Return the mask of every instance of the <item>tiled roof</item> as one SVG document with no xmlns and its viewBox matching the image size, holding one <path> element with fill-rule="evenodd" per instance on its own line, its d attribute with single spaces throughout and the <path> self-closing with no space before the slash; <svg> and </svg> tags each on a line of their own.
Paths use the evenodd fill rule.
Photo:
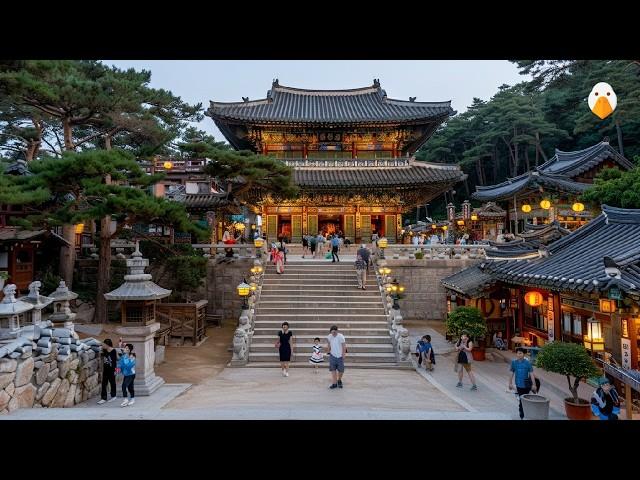
<svg viewBox="0 0 640 480">
<path fill-rule="evenodd" d="M 549 174 L 534 170 L 492 186 L 476 186 L 476 192 L 472 194 L 472 199 L 483 201 L 492 201 L 509 199 L 519 193 L 530 189 L 534 189 L 540 186 L 564 192 L 578 194 L 583 192 L 592 185 L 588 184 L 575 182 L 562 175 Z"/>
<path fill-rule="evenodd" d="M 473 297 L 479 295 L 483 290 L 496 282 L 492 275 L 483 271 L 480 265 L 475 265 L 442 279 L 441 283 L 446 287 L 468 297 Z"/>
<path fill-rule="evenodd" d="M 640 236 L 640 210 L 621 209 L 602 205 L 603 213 L 584 226 L 547 246 L 548 255 L 536 260 L 487 262 L 484 271 L 493 275 L 495 279 L 513 283 L 563 291 L 578 291 L 583 292 L 604 291 L 614 285 L 635 296 L 640 295 L 640 248 L 637 243 Z M 605 274 L 604 257 L 609 257 L 619 266 L 620 274 L 618 278 Z"/>
<path fill-rule="evenodd" d="M 623 170 L 628 170 L 634 167 L 632 163 L 612 148 L 606 140 L 586 149 L 570 152 L 563 152 L 557 149 L 554 156 L 542 165 L 534 170 L 492 186 L 477 186 L 472 198 L 482 201 L 493 200 L 504 200 L 527 190 L 540 186 L 568 193 L 580 194 L 588 188 L 591 184 L 579 183 L 573 180 L 582 173 L 595 167 L 604 161 L 610 159 L 617 163 Z"/>
<path fill-rule="evenodd" d="M 329 123 L 393 123 L 422 120 L 443 120 L 454 113 L 449 101 L 441 102 L 420 102 L 387 98 L 386 93 L 376 81 L 372 86 L 347 90 L 308 90 L 282 86 L 275 80 L 265 99 L 229 103 L 211 102 L 207 114 L 215 120 L 230 121 L 322 124 Z"/>
<path fill-rule="evenodd" d="M 568 175 L 568 177 L 573 178 L 588 170 L 600 164 L 606 159 L 610 159 L 614 161 L 624 170 L 628 170 L 633 169 L 634 165 L 609 145 L 608 141 L 602 141 L 602 142 L 582 150 L 570 152 L 564 152 L 556 149 L 555 154 L 552 158 L 539 167 L 539 170 L 548 173 Z"/>
<path fill-rule="evenodd" d="M 186 194 L 185 196 L 184 203 L 186 208 L 214 208 L 212 209 L 221 208 L 230 205 L 233 203 L 229 201 L 226 194 L 216 194 L 212 193 L 210 194 Z"/>
<path fill-rule="evenodd" d="M 0 241 L 12 241 L 31 240 L 43 236 L 52 238 L 64 244 L 69 245 L 68 241 L 53 232 L 46 230 L 29 230 L 18 227 L 0 227 Z"/>
<path fill-rule="evenodd" d="M 406 166 L 383 167 L 343 168 L 329 168 L 307 167 L 294 168 L 294 182 L 301 187 L 320 187 L 341 188 L 366 187 L 415 187 L 427 184 L 440 183 L 456 183 L 464 178 L 464 174 L 457 165 L 442 165 L 423 162 L 411 162 Z"/>
</svg>

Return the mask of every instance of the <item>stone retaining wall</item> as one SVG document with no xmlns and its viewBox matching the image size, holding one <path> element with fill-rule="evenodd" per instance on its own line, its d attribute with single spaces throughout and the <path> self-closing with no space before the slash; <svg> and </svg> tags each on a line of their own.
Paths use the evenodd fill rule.
<svg viewBox="0 0 640 480">
<path fill-rule="evenodd" d="M 250 269 L 254 266 L 254 258 L 222 258 L 218 257 L 209 259 L 207 266 L 207 279 L 206 283 L 207 293 L 206 299 L 208 299 L 207 312 L 211 314 L 222 315 L 223 321 L 237 323 L 239 317 L 241 312 L 242 300 L 238 294 L 236 288 L 244 279 L 248 282 L 251 275 Z"/>
<path fill-rule="evenodd" d="M 43 355 L 23 347 L 24 353 L 15 352 L 11 355 L 0 359 L 0 414 L 6 414 L 19 408 L 58 407 L 70 407 L 100 394 L 101 384 L 101 361 L 99 357 L 100 343 L 96 341 L 89 349 L 79 352 L 71 352 L 67 355 L 58 355 L 58 343 L 53 343 L 49 353 Z"/>
<path fill-rule="evenodd" d="M 391 269 L 390 279 L 396 278 L 405 288 L 404 297 L 399 302 L 404 319 L 437 320 L 444 320 L 446 316 L 446 292 L 441 283 L 442 279 L 481 261 L 477 259 L 393 259 L 386 257 L 387 266 Z"/>
</svg>

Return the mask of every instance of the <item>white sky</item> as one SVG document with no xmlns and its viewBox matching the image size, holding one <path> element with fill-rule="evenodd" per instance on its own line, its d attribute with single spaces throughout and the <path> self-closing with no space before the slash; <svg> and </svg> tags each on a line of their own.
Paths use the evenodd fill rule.
<svg viewBox="0 0 640 480">
<path fill-rule="evenodd" d="M 390 98 L 407 99 L 411 96 L 416 96 L 418 101 L 452 101 L 452 107 L 461 114 L 471 103 L 474 96 L 487 100 L 496 93 L 499 86 L 503 84 L 512 85 L 529 78 L 519 74 L 515 65 L 505 60 L 418 60 L 414 61 L 374 60 L 350 60 L 328 61 L 324 60 L 284 61 L 260 60 L 189 60 L 104 60 L 108 64 L 123 68 L 147 69 L 152 72 L 151 86 L 169 90 L 191 104 L 201 102 L 206 109 L 210 100 L 221 101 L 241 101 L 241 97 L 247 96 L 252 100 L 265 97 L 274 78 L 278 78 L 281 85 L 302 88 L 329 89 L 345 89 L 370 86 L 377 77 Z M 214 135 L 217 140 L 225 140 L 210 118 L 206 116 L 198 127 Z"/>
</svg>

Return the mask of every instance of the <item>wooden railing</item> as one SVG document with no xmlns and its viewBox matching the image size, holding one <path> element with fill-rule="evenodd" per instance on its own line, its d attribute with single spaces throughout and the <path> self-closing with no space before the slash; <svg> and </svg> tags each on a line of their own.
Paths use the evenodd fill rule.
<svg viewBox="0 0 640 480">
<path fill-rule="evenodd" d="M 194 303 L 159 303 L 156 307 L 156 315 L 159 321 L 164 323 L 168 323 L 170 327 L 170 335 L 173 339 L 177 337 L 181 339 L 181 345 L 185 344 L 185 338 L 190 338 L 194 346 L 198 344 L 205 336 L 206 328 L 206 310 L 207 300 L 201 300 Z"/>
</svg>

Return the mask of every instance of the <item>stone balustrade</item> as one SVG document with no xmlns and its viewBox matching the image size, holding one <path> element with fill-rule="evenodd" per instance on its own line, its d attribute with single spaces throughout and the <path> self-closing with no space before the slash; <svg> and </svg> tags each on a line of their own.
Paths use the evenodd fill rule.
<svg viewBox="0 0 640 480">
<path fill-rule="evenodd" d="M 410 259 L 418 261 L 440 260 L 447 259 L 485 259 L 486 255 L 485 251 L 489 245 L 466 245 L 444 244 L 423 245 L 395 244 L 389 244 L 384 250 L 385 258 L 392 259 Z M 416 258 L 416 252 L 420 252 L 424 255 L 422 259 Z"/>
</svg>

